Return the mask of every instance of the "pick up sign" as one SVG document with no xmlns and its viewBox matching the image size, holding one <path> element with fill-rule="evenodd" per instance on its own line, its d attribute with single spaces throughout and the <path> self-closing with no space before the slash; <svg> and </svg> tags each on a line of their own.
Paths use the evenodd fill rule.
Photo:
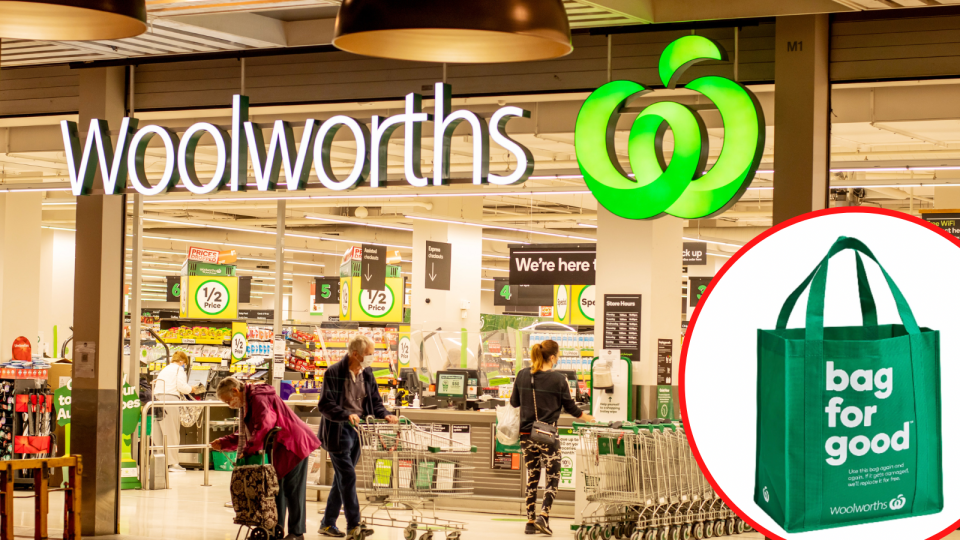
<svg viewBox="0 0 960 540">
<path fill-rule="evenodd" d="M 509 285 L 594 285 L 596 277 L 596 246 L 580 246 L 576 244 L 545 246 L 531 245 L 515 247 L 511 245 L 510 254 L 510 268 Z"/>
</svg>

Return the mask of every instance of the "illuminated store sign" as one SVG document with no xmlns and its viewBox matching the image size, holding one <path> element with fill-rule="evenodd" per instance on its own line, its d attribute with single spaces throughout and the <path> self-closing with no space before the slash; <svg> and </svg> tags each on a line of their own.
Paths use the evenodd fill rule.
<svg viewBox="0 0 960 540">
<path fill-rule="evenodd" d="M 730 79 L 717 76 L 704 76 L 687 83 L 684 87 L 701 93 L 715 103 L 723 120 L 724 138 L 721 153 L 711 168 L 704 173 L 709 153 L 707 131 L 699 112 L 679 103 L 664 101 L 651 104 L 639 113 L 629 132 L 627 152 L 634 177 L 627 175 L 618 163 L 614 139 L 617 122 L 627 102 L 650 90 L 632 81 L 613 81 L 602 86 L 587 98 L 578 115 L 575 130 L 575 145 L 578 162 L 586 183 L 598 201 L 609 211 L 621 217 L 633 219 L 657 218 L 667 214 L 686 219 L 695 219 L 716 215 L 736 203 L 749 185 L 758 168 L 764 147 L 765 127 L 762 109 L 755 95 L 744 86 Z M 660 57 L 659 72 L 661 80 L 668 89 L 674 89 L 686 68 L 705 60 L 727 60 L 726 52 L 718 43 L 701 36 L 691 35 L 680 38 L 668 45 Z M 673 131 L 673 152 L 667 166 L 663 151 L 663 139 L 667 126 Z"/>
<path fill-rule="evenodd" d="M 269 145 L 265 144 L 262 126 L 248 120 L 248 97 L 239 95 L 233 97 L 231 130 L 204 121 L 193 124 L 180 137 L 170 129 L 155 125 L 138 128 L 138 119 L 125 117 L 121 122 L 117 144 L 113 145 L 108 124 L 103 120 L 92 120 L 82 149 L 77 123 L 68 121 L 60 122 L 73 195 L 91 194 L 98 166 L 103 180 L 104 194 L 123 193 L 129 185 L 142 195 L 156 195 L 170 190 L 179 183 L 192 193 L 200 195 L 216 192 L 228 186 L 231 191 L 246 191 L 248 182 L 247 161 L 252 161 L 256 190 L 275 191 L 281 166 L 287 180 L 287 190 L 305 189 L 311 169 L 315 172 L 322 186 L 339 191 L 352 189 L 368 181 L 371 187 L 386 187 L 388 141 L 398 127 L 404 126 L 404 177 L 409 184 L 418 187 L 444 185 L 450 178 L 451 139 L 458 125 L 464 121 L 472 127 L 472 179 L 474 184 L 512 185 L 525 181 L 533 171 L 534 159 L 530 151 L 506 134 L 506 125 L 512 117 L 530 117 L 530 112 L 517 107 L 501 107 L 490 116 L 489 123 L 469 110 L 451 110 L 451 86 L 436 82 L 434 115 L 422 112 L 420 94 L 406 95 L 404 113 L 388 117 L 373 116 L 369 125 L 349 116 L 336 115 L 323 122 L 307 120 L 299 141 L 295 140 L 291 123 L 279 119 L 274 123 Z M 331 148 L 335 134 L 345 127 L 356 141 L 356 155 L 350 173 L 343 179 L 335 178 L 331 164 Z M 145 156 L 148 143 L 157 136 L 164 146 L 165 164 L 161 177 L 153 185 L 146 179 Z M 420 173 L 421 124 L 428 121 L 433 122 L 435 153 L 432 179 Z M 196 169 L 196 149 L 203 135 L 212 137 L 216 152 L 215 170 L 209 178 L 199 179 Z M 490 174 L 489 169 L 490 139 L 517 157 L 517 167 L 507 175 Z"/>
</svg>

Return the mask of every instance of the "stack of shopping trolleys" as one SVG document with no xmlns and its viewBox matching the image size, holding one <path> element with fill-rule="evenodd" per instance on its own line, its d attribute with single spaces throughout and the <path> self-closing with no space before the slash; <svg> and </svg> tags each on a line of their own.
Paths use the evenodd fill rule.
<svg viewBox="0 0 960 540">
<path fill-rule="evenodd" d="M 437 518 L 434 504 L 435 498 L 467 497 L 473 494 L 473 483 L 463 471 L 474 468 L 463 463 L 462 458 L 477 451 L 476 447 L 455 441 L 448 436 L 438 434 L 433 425 L 417 425 L 402 417 L 397 425 L 370 419 L 358 425 L 361 443 L 361 453 L 358 488 L 365 490 L 368 503 L 361 508 L 361 520 L 365 525 L 403 528 L 404 540 L 414 540 L 420 530 L 420 540 L 433 540 L 435 535 L 444 535 L 447 540 L 459 540 L 465 529 L 464 523 Z"/>
<path fill-rule="evenodd" d="M 662 423 L 617 423 L 612 426 L 584 425 L 575 424 L 580 436 L 580 462 L 583 467 L 584 490 L 589 504 L 582 513 L 582 524 L 576 532 L 576 540 L 608 540 L 612 538 L 625 538 L 631 540 L 681 540 L 709 538 L 743 533 L 751 527 L 735 515 L 715 493 L 699 468 L 681 426 L 671 422 Z"/>
</svg>

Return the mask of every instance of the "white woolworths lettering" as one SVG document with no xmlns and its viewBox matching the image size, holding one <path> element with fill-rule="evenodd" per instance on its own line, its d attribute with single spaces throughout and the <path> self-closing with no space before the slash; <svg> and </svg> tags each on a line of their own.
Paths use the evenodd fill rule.
<svg viewBox="0 0 960 540">
<path fill-rule="evenodd" d="M 507 122 L 514 117 L 530 118 L 530 112 L 518 107 L 503 107 L 492 113 L 489 124 L 469 110 L 451 110 L 451 86 L 443 83 L 435 83 L 435 114 L 421 112 L 422 96 L 413 93 L 406 95 L 404 113 L 385 118 L 376 116 L 371 118 L 371 128 L 354 118 L 338 115 L 321 122 L 313 119 L 307 120 L 298 146 L 295 141 L 291 124 L 281 120 L 274 122 L 268 147 L 265 142 L 261 125 L 248 121 L 248 97 L 239 95 L 233 97 L 231 131 L 203 121 L 189 127 L 180 139 L 172 130 L 153 124 L 138 129 L 138 119 L 123 118 L 116 146 L 112 143 L 108 122 L 93 119 L 81 150 L 79 130 L 75 122 L 61 121 L 61 129 L 72 192 L 77 196 L 91 194 L 97 168 L 102 172 L 104 194 L 122 193 L 127 189 L 129 178 L 133 189 L 144 195 L 156 195 L 170 190 L 180 182 L 193 194 L 209 194 L 229 186 L 231 191 L 246 191 L 248 150 L 258 191 L 275 191 L 282 164 L 287 181 L 287 191 L 304 189 L 312 166 L 323 186 L 338 192 L 356 187 L 369 179 L 371 187 L 386 187 L 387 145 L 392 134 L 399 126 L 404 125 L 404 177 L 409 184 L 418 187 L 430 186 L 430 180 L 421 173 L 421 123 L 434 121 L 434 186 L 445 185 L 450 178 L 450 150 L 453 134 L 459 124 L 465 122 L 471 126 L 473 150 L 471 176 L 474 184 L 510 185 L 524 182 L 532 173 L 535 161 L 530 151 L 507 134 Z M 342 180 L 335 179 L 329 160 L 333 137 L 341 127 L 348 127 L 356 142 L 356 158 L 350 174 Z M 195 156 L 197 146 L 203 136 L 212 137 L 217 152 L 215 172 L 207 181 L 201 180 L 196 173 Z M 154 185 L 148 182 L 144 165 L 147 146 L 154 135 L 161 138 L 165 154 L 163 173 Z M 516 168 L 506 175 L 489 174 L 490 139 L 517 158 Z"/>
<path fill-rule="evenodd" d="M 909 422 L 905 422 L 903 431 L 896 431 L 892 436 L 882 433 L 876 435 L 871 439 L 863 434 L 850 439 L 845 436 L 832 436 L 827 439 L 825 449 L 829 457 L 825 461 L 832 466 L 839 466 L 846 462 L 849 453 L 859 457 L 871 451 L 877 454 L 882 454 L 892 447 L 894 451 L 908 450 L 910 443 L 910 429 Z M 845 370 L 835 368 L 834 362 L 827 361 L 826 366 L 826 390 L 840 392 L 850 388 L 858 392 L 873 392 L 878 399 L 886 399 L 893 393 L 893 368 L 878 369 L 875 375 L 873 370 L 857 370 L 848 375 Z M 878 406 L 866 406 L 862 410 L 856 406 L 841 407 L 844 398 L 832 396 L 824 410 L 828 417 L 828 428 L 836 428 L 838 415 L 843 426 L 849 429 L 872 426 L 873 416 L 878 412 Z"/>
</svg>

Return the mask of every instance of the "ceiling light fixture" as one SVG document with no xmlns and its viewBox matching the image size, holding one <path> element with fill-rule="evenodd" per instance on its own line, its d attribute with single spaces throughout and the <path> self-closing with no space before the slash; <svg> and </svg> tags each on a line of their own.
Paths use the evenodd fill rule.
<svg viewBox="0 0 960 540">
<path fill-rule="evenodd" d="M 0 35 L 6 38 L 31 39 L 49 41 L 86 41 L 129 38 L 147 32 L 147 7 L 143 0 L 23 0 L 15 1 L 5 0 L 0 2 Z"/>
<path fill-rule="evenodd" d="M 332 43 L 339 49 L 359 55 L 425 62 L 474 63 L 493 63 L 531 61 L 556 58 L 569 54 L 573 49 L 567 15 L 561 0 L 512 0 L 468 2 L 452 2 L 448 0 L 409 0 L 403 3 L 392 0 L 343 0 L 337 16 Z"/>
</svg>

